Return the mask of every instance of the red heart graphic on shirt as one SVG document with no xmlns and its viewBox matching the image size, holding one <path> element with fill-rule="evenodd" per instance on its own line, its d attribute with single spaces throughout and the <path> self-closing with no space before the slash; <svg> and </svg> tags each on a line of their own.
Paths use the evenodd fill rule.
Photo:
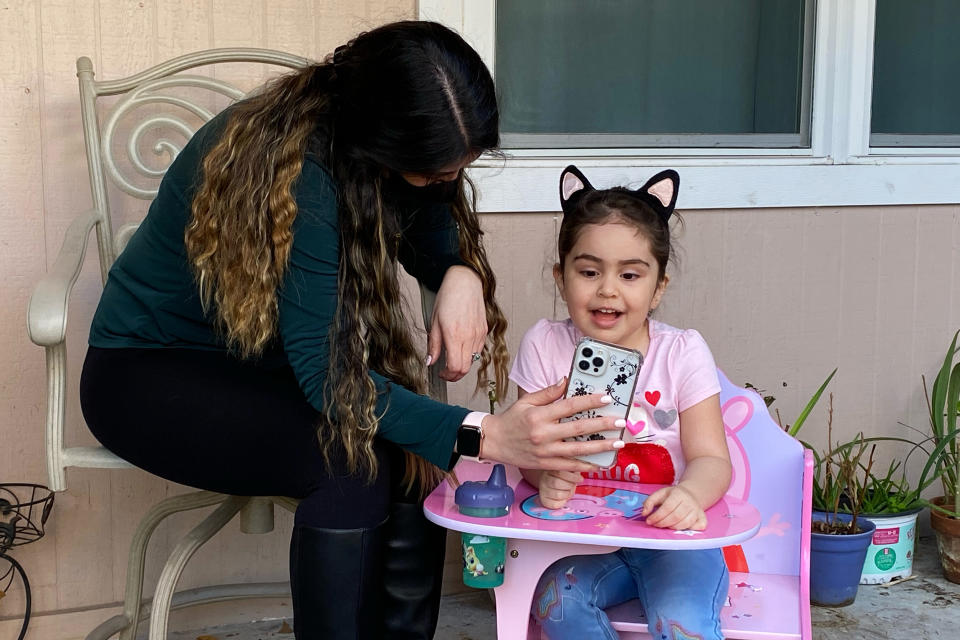
<svg viewBox="0 0 960 640">
<path fill-rule="evenodd" d="M 645 392 L 645 400 L 653 406 L 656 406 L 659 401 L 661 397 L 661 392 L 658 390 L 651 392 L 649 391 Z"/>
</svg>

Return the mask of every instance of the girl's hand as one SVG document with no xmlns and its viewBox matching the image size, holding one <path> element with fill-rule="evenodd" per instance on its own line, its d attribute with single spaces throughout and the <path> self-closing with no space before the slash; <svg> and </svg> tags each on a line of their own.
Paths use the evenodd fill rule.
<svg viewBox="0 0 960 640">
<path fill-rule="evenodd" d="M 582 474 L 566 471 L 544 471 L 541 475 L 539 483 L 539 500 L 542 505 L 550 509 L 561 509 L 575 493 L 576 488 L 583 480 Z"/>
<path fill-rule="evenodd" d="M 481 279 L 476 272 L 466 266 L 456 265 L 448 268 L 437 294 L 428 339 L 428 364 L 438 362 L 442 350 L 445 354 L 445 367 L 439 374 L 440 378 L 452 382 L 461 379 L 469 370 L 472 364 L 472 354 L 482 352 L 488 330 Z"/>
<path fill-rule="evenodd" d="M 660 489 L 649 496 L 644 503 L 641 513 L 646 519 L 647 524 L 655 527 L 679 530 L 702 530 L 706 528 L 707 520 L 704 511 L 692 494 L 681 486 L 671 486 Z"/>
<path fill-rule="evenodd" d="M 613 401 L 610 397 L 596 394 L 560 399 L 563 395 L 566 379 L 562 380 L 555 385 L 534 393 L 528 393 L 500 414 L 486 416 L 483 420 L 484 439 L 481 452 L 484 458 L 515 465 L 522 468 L 578 472 L 596 471 L 598 467 L 574 457 L 609 451 L 623 447 L 623 442 L 605 439 L 566 442 L 562 439 L 608 430 L 620 429 L 626 421 L 609 417 L 590 418 L 560 423 L 560 419 L 582 411 L 598 408 Z"/>
</svg>

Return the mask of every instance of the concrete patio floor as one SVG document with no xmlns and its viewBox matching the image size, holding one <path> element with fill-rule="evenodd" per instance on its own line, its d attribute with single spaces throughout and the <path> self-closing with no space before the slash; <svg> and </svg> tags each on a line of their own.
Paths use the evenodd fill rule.
<svg viewBox="0 0 960 640">
<path fill-rule="evenodd" d="M 891 585 L 861 585 L 854 605 L 840 608 L 812 607 L 813 634 L 814 640 L 870 640 L 875 639 L 898 640 L 957 639 L 960 635 L 960 586 L 946 581 L 942 576 L 937 556 L 935 539 L 928 535 L 921 535 L 917 544 L 913 578 Z M 444 597 L 442 603 L 436 640 L 496 640 L 495 616 L 492 602 L 486 593 L 478 592 Z M 293 640 L 289 618 L 170 633 L 170 640 Z M 145 633 L 138 636 L 146 640 Z"/>
</svg>

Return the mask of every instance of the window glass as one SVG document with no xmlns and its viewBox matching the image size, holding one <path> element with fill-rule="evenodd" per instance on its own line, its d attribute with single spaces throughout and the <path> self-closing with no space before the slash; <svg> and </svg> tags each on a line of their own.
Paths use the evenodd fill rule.
<svg viewBox="0 0 960 640">
<path fill-rule="evenodd" d="M 960 25 L 960 3 L 955 0 L 877 0 L 876 6 L 871 127 L 871 146 L 943 146 L 960 147 L 960 47 L 957 42 Z"/>
<path fill-rule="evenodd" d="M 506 147 L 770 146 L 789 147 L 808 146 L 810 37 L 813 4 L 799 0 L 547 0 L 498 0 L 496 4 L 495 74 L 501 101 L 501 126 Z"/>
</svg>

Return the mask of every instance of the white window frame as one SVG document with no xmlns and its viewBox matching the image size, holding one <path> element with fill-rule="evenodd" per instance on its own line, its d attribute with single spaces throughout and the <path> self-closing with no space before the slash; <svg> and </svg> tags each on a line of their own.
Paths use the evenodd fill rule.
<svg viewBox="0 0 960 640">
<path fill-rule="evenodd" d="M 876 0 L 817 0 L 814 48 L 813 92 L 809 149 L 510 149 L 505 159 L 484 156 L 473 164 L 469 172 L 480 188 L 479 209 L 484 212 L 558 211 L 557 183 L 561 169 L 571 163 L 579 165 L 597 186 L 642 183 L 651 172 L 669 166 L 681 172 L 681 192 L 677 201 L 682 209 L 941 204 L 960 203 L 960 148 L 870 147 L 870 112 L 872 100 L 872 63 Z M 495 0 L 419 0 L 419 18 L 439 21 L 460 33 L 478 51 L 492 72 L 494 68 Z"/>
</svg>

